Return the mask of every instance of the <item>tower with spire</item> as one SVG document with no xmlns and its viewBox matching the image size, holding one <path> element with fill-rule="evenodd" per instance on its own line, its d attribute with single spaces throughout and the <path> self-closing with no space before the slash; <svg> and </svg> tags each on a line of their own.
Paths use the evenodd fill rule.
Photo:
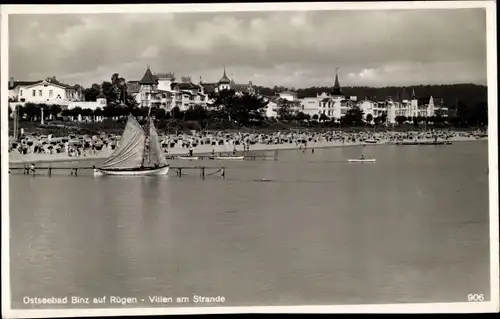
<svg viewBox="0 0 500 319">
<path fill-rule="evenodd" d="M 345 101 L 345 96 L 342 91 L 340 85 L 338 77 L 338 68 L 336 68 L 336 71 L 334 85 L 330 95 L 327 99 L 320 102 L 325 109 L 325 114 L 330 117 L 333 117 L 337 119 L 341 118 L 342 114 L 342 104 L 344 99 Z"/>
<path fill-rule="evenodd" d="M 224 69 L 222 78 L 219 80 L 218 85 L 218 90 L 220 91 L 224 90 L 228 90 L 230 89 L 231 81 L 227 76 L 226 73 L 226 69 L 224 65 Z"/>
<path fill-rule="evenodd" d="M 146 107 L 150 106 L 150 102 L 153 96 L 156 95 L 158 84 L 158 78 L 154 75 L 152 73 L 148 64 L 145 74 L 142 79 L 138 82 L 140 86 L 140 102 L 141 106 Z"/>
<path fill-rule="evenodd" d="M 337 97 L 344 97 L 344 96 L 341 89 L 339 82 L 338 75 L 338 68 L 336 68 L 336 71 L 334 85 L 331 95 Z"/>
<path fill-rule="evenodd" d="M 417 117 L 418 115 L 418 99 L 415 92 L 415 90 L 413 87 L 412 91 L 411 100 L 409 106 L 409 117 Z"/>
<path fill-rule="evenodd" d="M 435 106 L 433 96 L 430 96 L 429 103 L 427 109 L 427 117 L 431 117 L 434 116 L 435 112 Z"/>
</svg>

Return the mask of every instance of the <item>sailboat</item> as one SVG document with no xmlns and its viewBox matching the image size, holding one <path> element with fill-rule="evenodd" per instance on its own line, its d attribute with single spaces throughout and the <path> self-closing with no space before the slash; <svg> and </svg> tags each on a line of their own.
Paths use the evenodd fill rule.
<svg viewBox="0 0 500 319">
<path fill-rule="evenodd" d="M 148 133 L 143 129 L 134 116 L 130 114 L 124 131 L 122 135 L 118 146 L 111 155 L 99 168 L 94 168 L 94 176 L 110 175 L 131 176 L 151 176 L 166 175 L 170 167 L 161 148 L 159 137 L 153 122 L 151 116 L 148 117 L 149 128 Z"/>
</svg>

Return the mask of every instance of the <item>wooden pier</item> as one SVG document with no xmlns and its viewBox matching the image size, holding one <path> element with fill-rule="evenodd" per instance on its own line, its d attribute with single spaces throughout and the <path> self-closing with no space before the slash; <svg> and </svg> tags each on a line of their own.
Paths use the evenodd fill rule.
<svg viewBox="0 0 500 319">
<path fill-rule="evenodd" d="M 34 165 L 26 165 L 23 167 L 9 167 L 9 175 L 13 171 L 22 171 L 24 175 L 30 175 L 35 176 L 37 175 L 52 176 L 52 172 L 55 170 L 62 171 L 69 171 L 69 175 L 77 177 L 82 171 L 88 170 L 93 171 L 94 167 L 58 167 L 48 166 L 38 167 Z M 205 180 L 205 177 L 215 175 L 219 173 L 224 180 L 226 175 L 226 170 L 225 166 L 170 166 L 169 172 L 175 172 L 177 177 L 181 177 L 187 175 L 185 172 L 191 170 L 198 170 L 201 178 Z M 41 171 L 42 173 L 37 173 Z"/>
<path fill-rule="evenodd" d="M 194 154 L 191 156 L 188 154 L 166 155 L 166 160 L 220 160 L 216 157 L 239 157 L 243 156 L 243 160 L 248 160 L 252 161 L 261 160 L 271 160 L 278 161 L 278 150 L 269 150 L 266 152 L 273 152 L 273 155 L 265 155 L 266 151 L 258 152 L 238 152 L 234 153 L 230 152 L 220 152 L 209 154 L 199 154 L 201 155 Z M 189 157 L 197 158 L 195 159 L 190 159 Z"/>
</svg>

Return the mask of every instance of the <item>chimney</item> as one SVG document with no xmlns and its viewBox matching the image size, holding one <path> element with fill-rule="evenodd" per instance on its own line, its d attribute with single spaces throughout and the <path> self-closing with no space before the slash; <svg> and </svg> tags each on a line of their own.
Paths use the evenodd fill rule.
<svg viewBox="0 0 500 319">
<path fill-rule="evenodd" d="M 13 88 L 14 84 L 14 77 L 10 77 L 9 80 L 9 88 Z"/>
</svg>

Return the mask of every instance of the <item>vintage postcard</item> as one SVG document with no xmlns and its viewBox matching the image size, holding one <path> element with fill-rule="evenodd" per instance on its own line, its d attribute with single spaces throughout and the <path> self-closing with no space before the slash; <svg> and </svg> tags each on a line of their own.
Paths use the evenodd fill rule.
<svg viewBox="0 0 500 319">
<path fill-rule="evenodd" d="M 405 2 L 267 3 L 1 6 L 2 316 L 8 318 L 27 318 L 111 315 L 259 313 L 392 313 L 495 312 L 499 310 L 496 3 L 492 1 Z"/>
</svg>

